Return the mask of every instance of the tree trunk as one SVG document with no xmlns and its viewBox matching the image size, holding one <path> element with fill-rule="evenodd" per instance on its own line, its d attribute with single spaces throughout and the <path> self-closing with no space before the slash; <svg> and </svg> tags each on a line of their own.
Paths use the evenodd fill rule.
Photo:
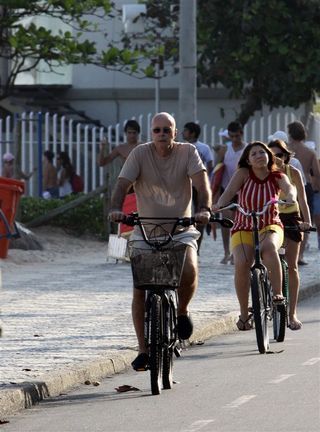
<svg viewBox="0 0 320 432">
<path fill-rule="evenodd" d="M 238 120 L 243 126 L 247 123 L 251 116 L 253 116 L 256 111 L 261 109 L 262 105 L 261 101 L 261 97 L 255 91 L 253 87 L 250 92 L 247 93 L 247 97 L 244 104 L 241 105 L 241 111 L 237 118 L 237 122 Z"/>
</svg>

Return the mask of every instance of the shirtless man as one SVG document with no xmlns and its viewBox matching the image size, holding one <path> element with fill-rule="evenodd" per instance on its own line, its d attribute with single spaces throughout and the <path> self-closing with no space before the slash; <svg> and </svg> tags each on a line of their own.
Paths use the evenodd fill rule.
<svg viewBox="0 0 320 432">
<path fill-rule="evenodd" d="M 217 153 L 216 164 L 220 162 L 224 162 L 224 169 L 221 184 L 221 194 L 223 193 L 238 167 L 238 163 L 246 144 L 243 140 L 243 126 L 238 122 L 234 121 L 229 124 L 227 129 L 228 131 L 230 141 L 223 146 L 221 146 Z M 224 256 L 220 262 L 223 264 L 227 264 L 229 260 L 233 264 L 233 259 L 230 253 L 230 229 L 221 227 L 221 229 L 224 251 Z M 223 212 L 225 217 L 233 219 L 235 213 L 231 210 L 227 210 Z"/>
<path fill-rule="evenodd" d="M 302 166 L 306 180 L 305 190 L 312 220 L 313 220 L 313 202 L 314 188 L 318 191 L 320 190 L 320 168 L 316 153 L 316 152 L 305 145 L 306 133 L 304 125 L 299 121 L 294 121 L 287 126 L 288 130 L 289 140 L 288 144 L 291 151 L 295 152 L 295 157 L 299 160 Z M 304 261 L 303 257 L 305 246 L 307 242 L 308 235 L 306 234 L 302 243 L 300 251 L 299 265 L 303 265 L 308 264 Z M 313 179 L 310 178 L 312 174 Z"/>
<path fill-rule="evenodd" d="M 106 137 L 100 144 L 100 151 L 98 157 L 98 163 L 100 167 L 104 166 L 110 163 L 119 156 L 122 160 L 124 162 L 130 153 L 139 143 L 138 139 L 140 132 L 140 125 L 134 120 L 128 120 L 125 125 L 124 130 L 127 139 L 126 143 L 115 147 L 106 157 L 105 155 L 105 151 L 107 144 Z"/>
</svg>

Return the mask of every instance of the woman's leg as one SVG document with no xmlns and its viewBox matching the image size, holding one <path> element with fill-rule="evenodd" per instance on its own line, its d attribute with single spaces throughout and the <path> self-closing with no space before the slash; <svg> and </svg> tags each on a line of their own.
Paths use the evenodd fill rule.
<svg viewBox="0 0 320 432">
<path fill-rule="evenodd" d="M 269 277 L 273 290 L 273 294 L 275 298 L 282 296 L 282 274 L 280 258 L 279 259 L 278 251 L 281 246 L 282 240 L 281 236 L 277 232 L 271 231 L 266 231 L 260 235 L 261 254 L 263 261 L 266 266 L 268 270 Z"/>
<path fill-rule="evenodd" d="M 294 327 L 295 330 L 301 328 L 301 322 L 297 318 L 297 306 L 299 290 L 300 282 L 299 272 L 298 267 L 298 263 L 300 244 L 299 242 L 296 242 L 288 238 L 286 239 L 285 256 L 288 265 L 289 279 L 289 316 L 290 326 Z"/>
<path fill-rule="evenodd" d="M 250 283 L 250 270 L 253 260 L 253 246 L 246 244 L 239 244 L 233 248 L 232 253 L 234 258 L 235 274 L 234 279 L 236 292 L 238 299 L 240 307 L 240 320 L 245 323 L 248 318 L 248 306 Z"/>
</svg>

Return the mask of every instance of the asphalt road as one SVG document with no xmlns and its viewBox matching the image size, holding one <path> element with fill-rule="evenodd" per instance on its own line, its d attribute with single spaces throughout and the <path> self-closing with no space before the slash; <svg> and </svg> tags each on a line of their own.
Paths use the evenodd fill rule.
<svg viewBox="0 0 320 432">
<path fill-rule="evenodd" d="M 304 323 L 302 331 L 293 332 L 288 330 L 285 343 L 271 343 L 270 354 L 262 355 L 257 352 L 254 331 L 238 332 L 218 337 L 184 351 L 182 357 L 175 362 L 175 378 L 178 382 L 172 390 L 163 391 L 160 396 L 150 396 L 149 373 L 137 373 L 129 371 L 106 379 L 98 386 L 82 386 L 74 392 L 44 401 L 40 405 L 8 419 L 11 422 L 1 427 L 4 432 L 45 432 L 80 432 L 84 431 L 97 432 L 146 432 L 152 431 L 175 432 L 275 432 L 315 432 L 320 430 L 319 400 L 320 396 L 320 294 L 306 300 L 299 305 L 299 316 Z M 134 386 L 140 390 L 120 393 L 114 389 L 122 385 Z"/>
</svg>

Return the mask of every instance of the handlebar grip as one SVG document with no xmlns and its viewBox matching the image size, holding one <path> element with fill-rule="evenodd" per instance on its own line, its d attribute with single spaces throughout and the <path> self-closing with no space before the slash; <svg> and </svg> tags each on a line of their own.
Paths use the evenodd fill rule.
<svg viewBox="0 0 320 432">
<path fill-rule="evenodd" d="M 219 223 L 222 227 L 227 228 L 232 228 L 233 226 L 233 221 L 231 219 L 227 218 L 221 218 L 218 216 L 211 216 L 210 221 L 211 222 L 215 222 Z"/>
</svg>

